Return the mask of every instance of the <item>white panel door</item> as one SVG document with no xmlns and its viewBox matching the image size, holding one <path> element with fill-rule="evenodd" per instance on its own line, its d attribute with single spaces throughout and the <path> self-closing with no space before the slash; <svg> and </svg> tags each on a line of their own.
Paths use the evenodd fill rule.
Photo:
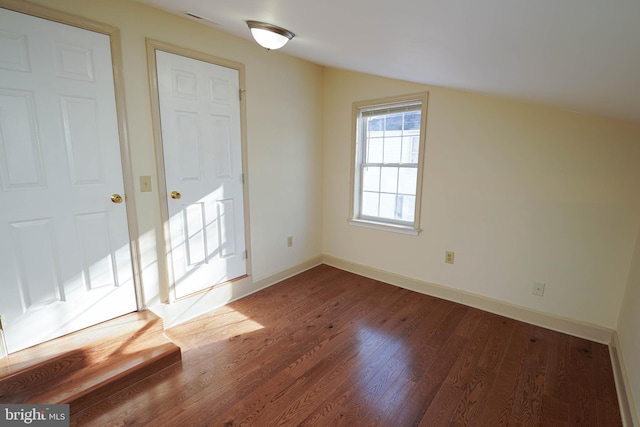
<svg viewBox="0 0 640 427">
<path fill-rule="evenodd" d="M 0 9 L 0 272 L 0 313 L 3 317 L 8 349 L 12 352 L 135 310 L 136 306 L 125 203 L 112 203 L 111 195 L 124 193 L 109 36 L 7 10 Z"/>
<path fill-rule="evenodd" d="M 236 70 L 158 50 L 156 56 L 164 160 L 168 205 L 170 250 L 168 255 L 176 298 L 240 277 L 246 274 L 239 88 L 239 74 Z"/>
</svg>

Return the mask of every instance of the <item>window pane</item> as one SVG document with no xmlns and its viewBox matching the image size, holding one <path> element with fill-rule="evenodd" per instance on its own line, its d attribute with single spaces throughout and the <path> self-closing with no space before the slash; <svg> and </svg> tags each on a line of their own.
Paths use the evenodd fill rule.
<svg viewBox="0 0 640 427">
<path fill-rule="evenodd" d="M 397 195 L 397 214 L 396 219 L 400 220 L 413 222 L 415 214 L 415 196 Z"/>
<path fill-rule="evenodd" d="M 385 138 L 384 143 L 384 156 L 383 163 L 400 163 L 401 155 L 401 148 L 402 138 L 396 137 L 390 138 Z"/>
<path fill-rule="evenodd" d="M 384 129 L 384 117 L 375 117 L 373 118 L 369 118 L 368 121 L 368 129 L 370 132 L 373 131 L 383 131 Z"/>
<path fill-rule="evenodd" d="M 409 135 L 405 135 L 402 139 L 402 152 L 401 163 L 409 163 L 418 164 L 418 159 L 419 137 L 417 136 Z"/>
<path fill-rule="evenodd" d="M 417 175 L 417 168 L 399 168 L 398 187 L 398 193 L 410 195 L 416 195 Z"/>
<path fill-rule="evenodd" d="M 386 194 L 382 193 L 384 194 L 380 194 L 380 212 L 379 216 L 385 218 L 392 219 L 396 219 L 396 194 Z"/>
<path fill-rule="evenodd" d="M 363 191 L 371 191 L 378 192 L 380 189 L 380 167 L 364 167 L 363 170 L 363 184 L 362 182 Z"/>
<path fill-rule="evenodd" d="M 370 192 L 363 192 L 362 203 L 362 215 L 367 216 L 373 216 L 377 217 L 378 215 L 379 194 Z"/>
<path fill-rule="evenodd" d="M 420 130 L 420 125 L 421 111 L 413 111 L 411 112 L 405 113 L 404 118 L 404 130 Z"/>
<path fill-rule="evenodd" d="M 381 171 L 381 178 L 380 191 L 388 193 L 398 193 L 398 168 L 392 167 L 384 167 Z"/>
<path fill-rule="evenodd" d="M 383 159 L 383 138 L 370 138 L 368 141 L 367 152 L 367 163 L 382 163 Z"/>
<path fill-rule="evenodd" d="M 385 130 L 387 131 L 402 130 L 403 122 L 403 114 L 401 113 L 399 114 L 395 114 L 387 115 L 386 118 L 386 123 Z"/>
<path fill-rule="evenodd" d="M 418 157 L 420 144 L 420 140 L 419 135 L 417 136 L 412 137 L 411 141 L 412 153 L 412 163 L 418 163 Z"/>
</svg>

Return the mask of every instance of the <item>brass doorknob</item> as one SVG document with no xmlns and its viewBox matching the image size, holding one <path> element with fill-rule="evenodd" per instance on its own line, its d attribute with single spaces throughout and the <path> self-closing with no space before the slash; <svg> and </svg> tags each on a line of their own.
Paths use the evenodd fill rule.
<svg viewBox="0 0 640 427">
<path fill-rule="evenodd" d="M 123 200 L 122 196 L 116 193 L 111 196 L 111 201 L 114 203 L 121 203 Z"/>
<path fill-rule="evenodd" d="M 177 191 L 172 191 L 171 194 L 171 198 L 174 199 L 180 199 L 181 197 L 181 193 Z"/>
</svg>

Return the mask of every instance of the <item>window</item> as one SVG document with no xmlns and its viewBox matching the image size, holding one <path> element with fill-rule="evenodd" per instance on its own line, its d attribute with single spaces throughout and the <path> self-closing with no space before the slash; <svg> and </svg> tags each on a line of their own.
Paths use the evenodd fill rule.
<svg viewBox="0 0 640 427">
<path fill-rule="evenodd" d="M 413 234 L 419 234 L 419 217 L 420 197 L 425 131 L 427 93 L 391 99 L 354 103 L 355 134 L 352 202 L 351 224 L 403 232 Z"/>
</svg>

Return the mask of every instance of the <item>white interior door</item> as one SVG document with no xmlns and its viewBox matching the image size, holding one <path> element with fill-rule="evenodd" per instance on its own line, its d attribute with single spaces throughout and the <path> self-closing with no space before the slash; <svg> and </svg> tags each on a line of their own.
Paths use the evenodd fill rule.
<svg viewBox="0 0 640 427">
<path fill-rule="evenodd" d="M 162 51 L 156 50 L 157 73 L 169 222 L 170 249 L 168 259 L 172 273 L 176 298 L 243 276 L 247 273 L 245 246 L 239 88 L 239 74 L 236 70 Z"/>
<path fill-rule="evenodd" d="M 0 313 L 3 317 L 8 349 L 12 352 L 136 310 L 136 306 L 125 204 L 112 202 L 112 194 L 124 195 L 110 43 L 109 36 L 0 8 L 0 272 Z"/>
</svg>

